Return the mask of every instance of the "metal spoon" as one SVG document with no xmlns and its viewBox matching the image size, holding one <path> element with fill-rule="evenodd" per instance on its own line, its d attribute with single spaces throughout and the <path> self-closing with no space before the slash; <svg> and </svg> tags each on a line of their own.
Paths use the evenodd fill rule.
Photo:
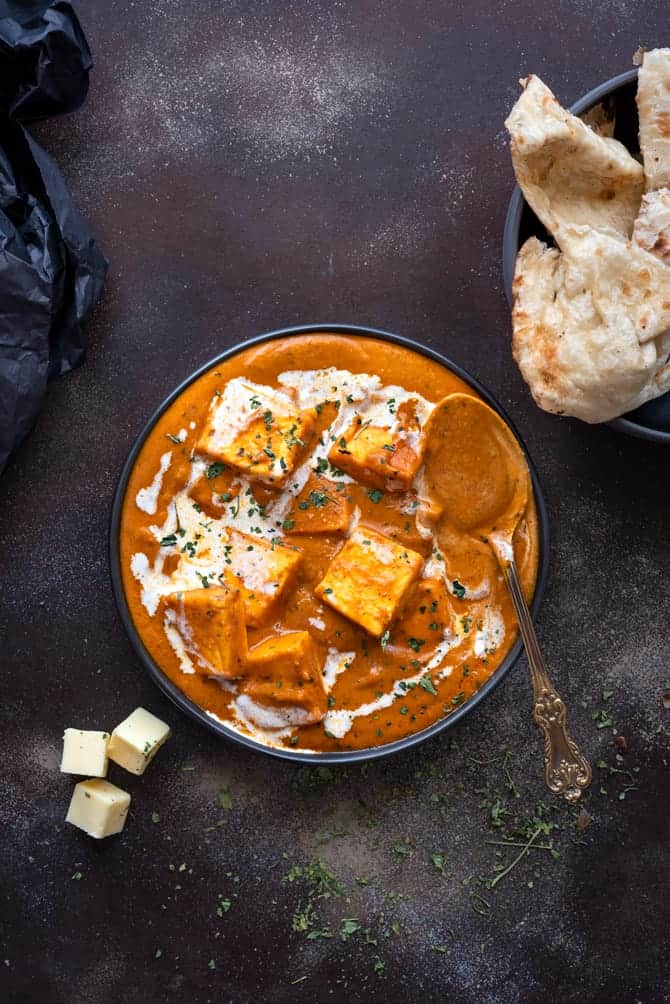
<svg viewBox="0 0 670 1004">
<path fill-rule="evenodd" d="M 461 529 L 488 542 L 501 569 L 513 603 L 529 664 L 534 697 L 534 721 L 543 732 L 545 743 L 545 781 L 550 790 L 574 803 L 591 781 L 591 767 L 567 731 L 565 705 L 551 681 L 546 668 L 516 565 L 513 540 L 518 523 L 525 513 L 531 488 L 527 463 L 516 438 L 500 416 L 483 402 L 469 395 L 457 393 L 448 396 L 438 403 L 426 428 L 427 446 L 425 464 L 426 487 L 444 508 L 444 518 Z"/>
</svg>

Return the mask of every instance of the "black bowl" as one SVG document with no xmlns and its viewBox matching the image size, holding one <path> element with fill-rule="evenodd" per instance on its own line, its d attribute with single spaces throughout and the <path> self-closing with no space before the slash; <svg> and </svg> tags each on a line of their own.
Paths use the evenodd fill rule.
<svg viewBox="0 0 670 1004">
<path fill-rule="evenodd" d="M 122 469 L 113 499 L 109 540 L 112 587 L 121 619 L 137 655 L 153 680 L 174 703 L 194 719 L 219 735 L 248 748 L 278 758 L 312 764 L 329 764 L 359 762 L 382 757 L 414 746 L 454 725 L 477 706 L 501 681 L 518 659 L 523 645 L 519 639 L 493 675 L 467 702 L 445 718 L 422 731 L 392 743 L 369 749 L 329 753 L 310 753 L 270 747 L 240 734 L 208 716 L 204 710 L 189 699 L 164 673 L 145 648 L 131 618 L 122 583 L 119 548 L 121 510 L 129 477 L 136 459 L 148 435 L 161 415 L 184 389 L 205 372 L 229 357 L 261 342 L 282 337 L 320 332 L 378 338 L 406 347 L 440 363 L 472 387 L 507 423 L 517 438 L 526 458 L 531 475 L 538 515 L 540 546 L 537 581 L 531 612 L 536 614 L 545 591 L 548 573 L 549 549 L 548 517 L 537 474 L 527 450 L 509 418 L 493 396 L 465 371 L 435 351 L 403 337 L 375 329 L 341 324 L 310 324 L 271 332 L 254 338 L 225 351 L 197 370 L 175 389 L 155 411 L 138 437 Z"/>
<path fill-rule="evenodd" d="M 605 82 L 587 93 L 571 106 L 570 111 L 576 115 L 582 115 L 602 102 L 615 112 L 615 128 L 614 137 L 620 141 L 634 154 L 639 153 L 638 127 L 638 116 L 636 102 L 638 69 L 632 69 Z M 512 286 L 516 256 L 519 248 L 529 237 L 535 236 L 551 245 L 553 240 L 526 202 L 520 189 L 516 185 L 508 208 L 503 237 L 503 269 L 505 290 L 510 307 L 512 306 Z M 608 423 L 614 429 L 643 439 L 670 444 L 670 394 L 665 394 L 633 411 Z"/>
</svg>

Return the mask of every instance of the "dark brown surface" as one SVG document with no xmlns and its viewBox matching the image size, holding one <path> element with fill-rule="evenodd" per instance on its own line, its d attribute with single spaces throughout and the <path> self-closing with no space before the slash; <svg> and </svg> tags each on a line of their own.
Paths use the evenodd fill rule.
<svg viewBox="0 0 670 1004">
<path fill-rule="evenodd" d="M 63 1002 L 446 1001 L 500 1004 L 541 1001 L 670 1001 L 667 959 L 670 884 L 667 762 L 670 715 L 659 702 L 668 671 L 668 452 L 536 411 L 510 359 L 508 315 L 501 286 L 500 239 L 511 177 L 502 123 L 524 72 L 538 71 L 566 102 L 628 65 L 636 46 L 668 43 L 666 4 L 646 2 L 446 3 L 236 3 L 96 0 L 79 8 L 96 60 L 89 102 L 78 114 L 36 130 L 59 162 L 111 260 L 107 294 L 89 329 L 91 344 L 87 365 L 52 386 L 41 420 L 0 483 L 3 696 L 0 733 L 3 939 L 0 972 L 3 1001 Z M 270 762 L 218 741 L 182 717 L 154 688 L 132 655 L 113 606 L 105 550 L 111 492 L 123 459 L 148 414 L 177 382 L 220 349 L 265 329 L 312 320 L 357 322 L 394 330 L 442 349 L 487 384 L 519 423 L 545 483 L 553 529 L 552 577 L 538 627 L 551 666 L 571 709 L 573 728 L 593 762 L 631 771 L 637 789 L 625 792 L 627 776 L 596 767 L 584 833 L 562 805 L 551 814 L 559 857 L 532 850 L 491 891 L 477 883 L 517 849 L 493 846 L 498 799 L 506 826 L 545 798 L 524 664 L 464 725 L 410 754 L 363 768 L 318 772 Z M 134 797 L 125 835 L 97 844 L 63 822 L 73 782 L 57 772 L 63 727 L 111 727 L 139 703 L 168 720 L 176 733 L 143 778 L 112 772 Z M 307 895 L 304 882 L 282 877 L 316 855 L 345 885 L 345 895 L 317 901 L 315 926 L 336 936 L 309 941 L 291 922 Z M 617 762 L 613 732 L 592 720 L 598 708 L 609 712 L 629 747 Z M 341 918 L 357 918 L 376 945 L 359 932 L 340 939 Z M 447 854 L 445 879 L 430 862 L 436 852 Z M 219 808 L 216 793 L 227 786 L 233 809 Z M 216 917 L 218 893 L 231 900 L 230 911 Z"/>
</svg>

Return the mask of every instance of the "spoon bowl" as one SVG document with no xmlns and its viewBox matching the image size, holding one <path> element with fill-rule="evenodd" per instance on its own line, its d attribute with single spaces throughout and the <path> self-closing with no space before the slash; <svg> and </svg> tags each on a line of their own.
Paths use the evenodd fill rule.
<svg viewBox="0 0 670 1004">
<path fill-rule="evenodd" d="M 446 396 L 433 410 L 426 428 L 427 445 L 425 468 L 427 485 L 443 505 L 445 517 L 460 529 L 479 537 L 501 535 L 511 541 L 519 521 L 526 511 L 530 491 L 529 474 L 525 458 L 515 437 L 505 422 L 485 403 L 467 394 L 456 393 Z"/>
</svg>

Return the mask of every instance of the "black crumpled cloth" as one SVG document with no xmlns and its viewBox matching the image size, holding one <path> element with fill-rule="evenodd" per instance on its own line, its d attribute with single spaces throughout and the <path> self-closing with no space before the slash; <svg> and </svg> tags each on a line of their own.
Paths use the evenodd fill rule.
<svg viewBox="0 0 670 1004">
<path fill-rule="evenodd" d="M 0 474 L 13 450 L 30 431 L 36 419 L 49 380 L 77 366 L 84 359 L 85 345 L 82 324 L 102 293 L 108 263 L 81 214 L 74 205 L 56 164 L 30 135 L 23 122 L 75 110 L 86 98 L 92 58 L 85 36 L 70 3 L 60 0 L 50 3 L 0 0 Z"/>
</svg>

